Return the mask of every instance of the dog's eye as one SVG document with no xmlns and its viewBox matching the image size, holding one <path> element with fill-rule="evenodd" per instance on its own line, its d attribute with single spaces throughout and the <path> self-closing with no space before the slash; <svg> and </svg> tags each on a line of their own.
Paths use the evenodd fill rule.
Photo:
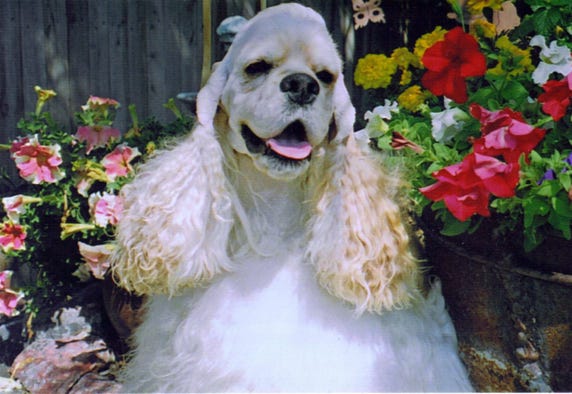
<svg viewBox="0 0 572 394">
<path fill-rule="evenodd" d="M 321 81 L 326 84 L 328 84 L 332 83 L 334 79 L 334 75 L 330 72 L 326 70 L 324 70 L 316 73 L 317 78 Z"/>
<path fill-rule="evenodd" d="M 268 72 L 273 68 L 272 64 L 268 63 L 268 62 L 263 60 L 259 60 L 248 65 L 245 69 L 245 73 L 250 76 L 255 76 L 260 74 L 264 74 Z"/>
</svg>

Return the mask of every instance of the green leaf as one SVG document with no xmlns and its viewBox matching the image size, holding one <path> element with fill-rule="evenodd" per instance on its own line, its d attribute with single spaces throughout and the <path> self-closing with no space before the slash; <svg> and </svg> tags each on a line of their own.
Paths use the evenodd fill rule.
<svg viewBox="0 0 572 394">
<path fill-rule="evenodd" d="M 450 215 L 446 215 L 448 216 L 444 223 L 444 226 L 440 233 L 446 236 L 456 236 L 464 233 L 468 231 L 472 222 L 469 220 L 462 222 L 456 219 Z"/>
<path fill-rule="evenodd" d="M 557 194 L 561 189 L 561 185 L 557 182 L 555 182 L 551 180 L 547 180 L 542 183 L 537 192 L 538 195 L 546 197 L 552 197 L 557 195 Z"/>
<path fill-rule="evenodd" d="M 514 80 L 507 83 L 501 93 L 502 97 L 507 101 L 514 100 L 517 104 L 522 102 L 526 100 L 529 95 L 528 90 L 520 83 Z"/>
<path fill-rule="evenodd" d="M 570 190 L 570 189 L 572 185 L 572 178 L 569 172 L 563 172 L 558 175 L 558 179 L 562 185 L 565 191 L 566 190 Z"/>
</svg>

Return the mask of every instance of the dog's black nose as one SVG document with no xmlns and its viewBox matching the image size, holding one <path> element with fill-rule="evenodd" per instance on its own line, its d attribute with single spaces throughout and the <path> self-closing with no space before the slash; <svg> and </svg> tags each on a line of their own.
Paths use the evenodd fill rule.
<svg viewBox="0 0 572 394">
<path fill-rule="evenodd" d="M 292 74 L 286 77 L 281 81 L 280 86 L 281 91 L 287 94 L 290 100 L 295 103 L 301 105 L 311 104 L 316 98 L 319 93 L 320 88 L 318 82 L 308 74 L 300 73 Z"/>
</svg>

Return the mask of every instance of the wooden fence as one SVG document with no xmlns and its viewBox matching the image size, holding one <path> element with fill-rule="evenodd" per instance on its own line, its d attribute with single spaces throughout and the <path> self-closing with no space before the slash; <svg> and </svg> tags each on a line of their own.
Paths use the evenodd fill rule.
<svg viewBox="0 0 572 394">
<path fill-rule="evenodd" d="M 183 91 L 197 91 L 200 85 L 203 50 L 202 0 L 0 0 L 0 143 L 8 143 L 18 134 L 16 123 L 25 113 L 33 111 L 36 100 L 34 85 L 56 90 L 59 96 L 50 102 L 48 108 L 63 125 L 72 126 L 72 114 L 84 104 L 90 94 L 117 99 L 122 105 L 116 123 L 121 129 L 129 126 L 127 104 L 135 104 L 142 119 L 151 115 L 166 121 L 172 114 L 161 106 L 170 98 Z M 370 50 L 376 52 L 401 45 L 411 29 L 411 17 L 419 15 L 413 26 L 421 33 L 430 29 L 430 16 L 443 1 L 431 0 L 384 0 L 382 5 L 388 19 L 388 24 L 369 25 L 364 29 L 353 31 L 351 0 L 309 0 L 297 2 L 313 7 L 323 15 L 346 62 L 346 74 L 355 102 L 359 103 L 362 91 L 353 87 L 351 80 L 355 60 Z M 213 0 L 212 5 L 212 25 L 214 30 L 223 19 L 232 15 L 250 17 L 258 11 L 260 1 L 253 0 Z M 215 36 L 212 56 L 213 62 L 223 56 L 222 44 L 217 44 Z M 0 165 L 8 167 L 10 173 L 15 173 L 6 154 L 0 152 Z M 267 7 L 283 1 L 267 1 Z"/>
</svg>

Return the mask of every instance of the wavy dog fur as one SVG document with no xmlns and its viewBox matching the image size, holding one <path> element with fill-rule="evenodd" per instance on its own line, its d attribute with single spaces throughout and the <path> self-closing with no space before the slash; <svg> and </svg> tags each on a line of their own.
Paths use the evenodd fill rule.
<svg viewBox="0 0 572 394">
<path fill-rule="evenodd" d="M 237 37 L 198 95 L 198 124 L 185 140 L 157 154 L 139 168 L 135 181 L 123 188 L 124 215 L 117 228 L 117 249 L 112 259 L 113 276 L 118 284 L 133 293 L 150 295 L 145 320 L 134 336 L 134 355 L 124 374 L 127 391 L 277 391 L 470 390 L 470 385 L 456 352 L 456 339 L 437 284 L 426 300 L 419 289 L 420 274 L 395 197 L 397 179 L 385 172 L 378 158 L 357 144 L 353 131 L 355 111 L 344 83 L 341 61 L 320 15 L 295 3 L 269 8 L 252 19 Z M 242 134 L 247 127 L 262 141 L 267 141 L 294 122 L 302 123 L 312 149 L 311 158 L 294 163 L 285 159 L 277 160 L 248 148 Z M 319 92 L 310 104 L 294 105 L 278 87 L 289 75 L 303 74 L 318 84 Z M 247 67 L 260 61 L 262 72 L 249 72 Z"/>
</svg>

